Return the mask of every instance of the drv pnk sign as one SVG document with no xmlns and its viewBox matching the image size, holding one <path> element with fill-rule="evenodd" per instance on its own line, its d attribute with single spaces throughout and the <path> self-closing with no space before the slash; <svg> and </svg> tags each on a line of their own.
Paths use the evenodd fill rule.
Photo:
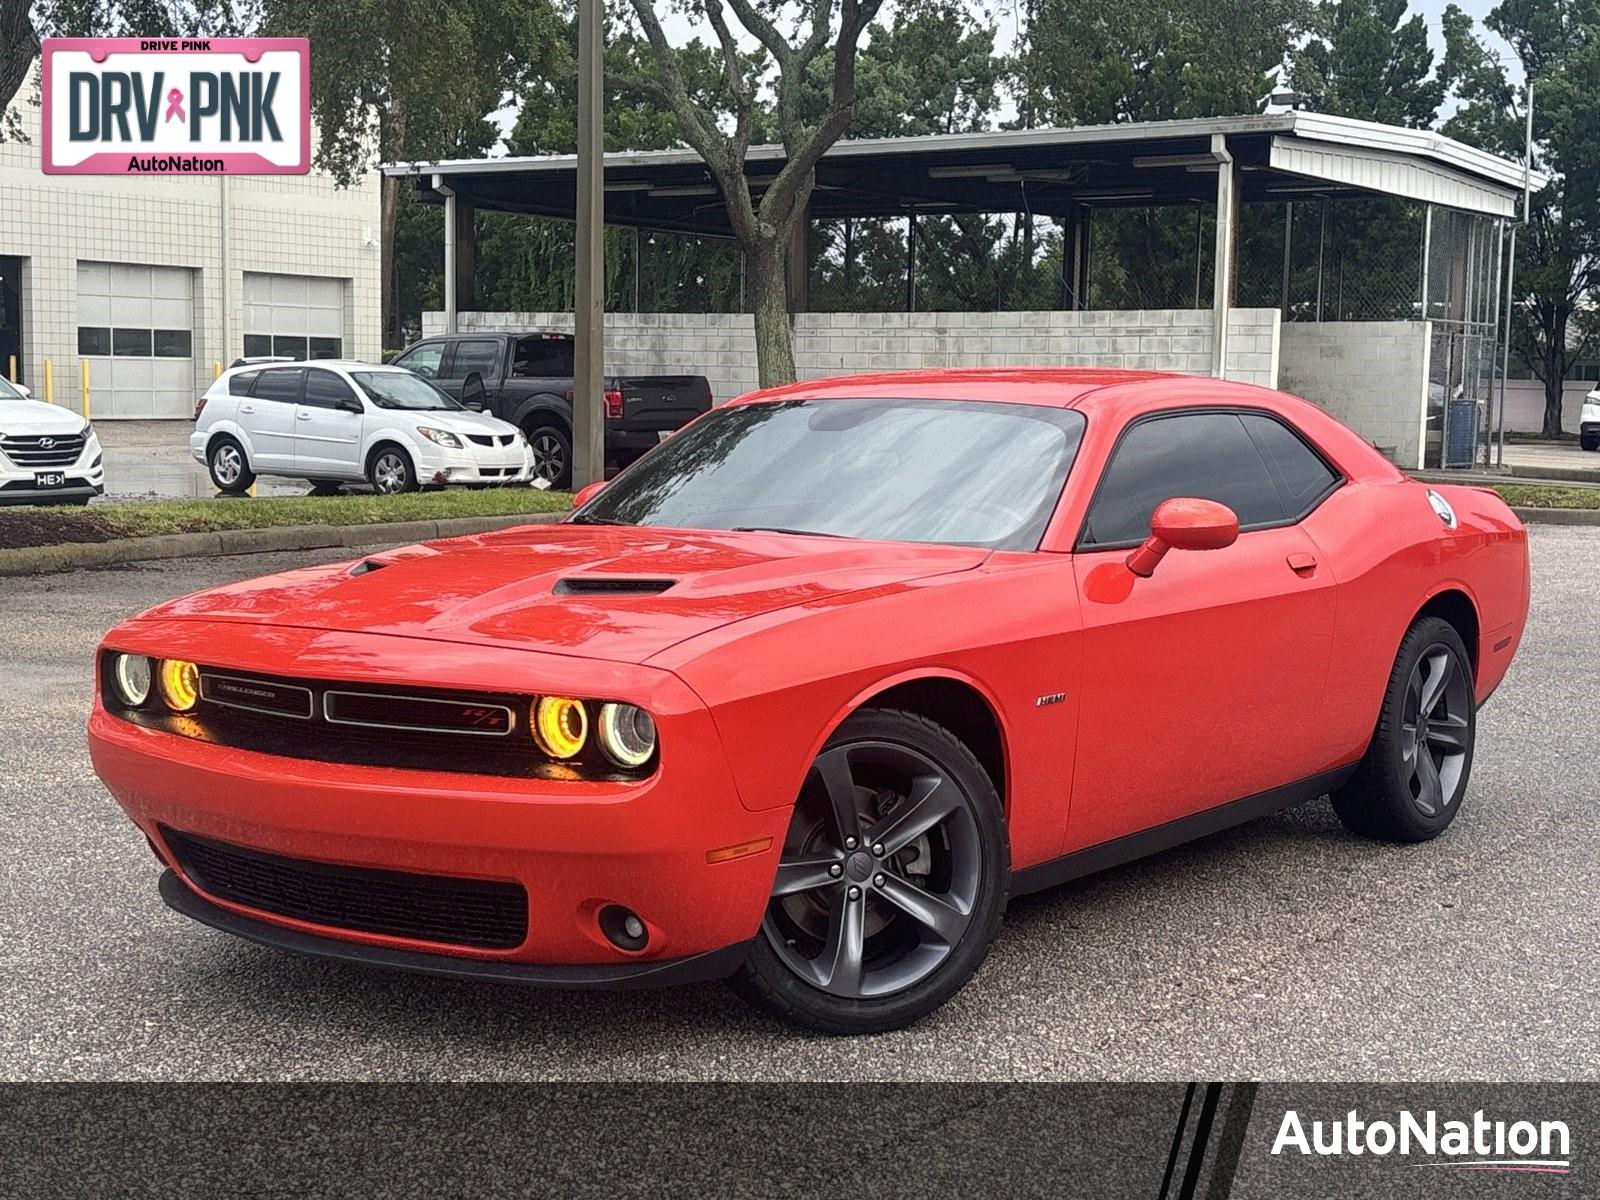
<svg viewBox="0 0 1600 1200">
<path fill-rule="evenodd" d="M 43 41 L 43 172 L 55 174 L 306 174 L 310 157 L 309 41 L 290 38 L 207 39 L 63 38 Z"/>
</svg>

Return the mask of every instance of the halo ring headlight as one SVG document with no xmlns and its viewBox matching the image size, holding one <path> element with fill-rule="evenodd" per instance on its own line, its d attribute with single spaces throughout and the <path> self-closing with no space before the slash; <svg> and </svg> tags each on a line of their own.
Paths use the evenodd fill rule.
<svg viewBox="0 0 1600 1200">
<path fill-rule="evenodd" d="M 141 707 L 149 698 L 153 680 L 152 660 L 142 655 L 118 654 L 113 658 L 113 683 L 116 694 L 123 704 L 131 708 Z"/>
<path fill-rule="evenodd" d="M 158 672 L 161 697 L 165 704 L 175 712 L 184 713 L 194 709 L 199 699 L 199 672 L 196 664 L 185 660 L 161 660 Z"/>
<path fill-rule="evenodd" d="M 615 765 L 628 769 L 636 769 L 645 765 L 656 751 L 658 737 L 655 723 L 647 711 L 634 705 L 618 703 L 607 703 L 601 707 L 598 722 L 598 740 L 603 751 Z"/>
<path fill-rule="evenodd" d="M 581 752 L 588 739 L 588 714 L 582 702 L 573 698 L 545 696 L 539 699 L 535 705 L 533 727 L 535 741 L 543 752 L 558 760 L 571 759 Z"/>
</svg>

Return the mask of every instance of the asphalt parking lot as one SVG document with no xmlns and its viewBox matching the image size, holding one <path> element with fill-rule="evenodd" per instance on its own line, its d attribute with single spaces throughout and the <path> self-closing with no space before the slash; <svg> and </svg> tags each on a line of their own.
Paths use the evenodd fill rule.
<svg viewBox="0 0 1600 1200">
<path fill-rule="evenodd" d="M 1320 802 L 1013 905 L 989 962 L 963 993 L 918 1028 L 865 1040 L 814 1038 L 768 1022 L 718 984 L 657 993 L 553 993 L 416 978 L 305 960 L 227 938 L 168 912 L 155 893 L 158 864 L 92 775 L 82 737 L 95 641 L 116 620 L 163 598 L 207 585 L 335 557 L 334 552 L 154 564 L 0 583 L 0 812 L 0 1076 L 9 1079 L 835 1079 L 1600 1079 L 1600 824 L 1595 818 L 1600 528 L 1538 527 L 1531 532 L 1536 607 L 1513 673 L 1480 718 L 1478 755 L 1465 811 L 1448 835 L 1426 846 L 1396 848 L 1352 839 Z"/>
</svg>

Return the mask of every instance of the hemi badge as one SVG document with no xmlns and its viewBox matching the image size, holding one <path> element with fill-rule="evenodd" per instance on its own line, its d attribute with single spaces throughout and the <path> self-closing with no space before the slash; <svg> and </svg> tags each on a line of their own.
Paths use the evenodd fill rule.
<svg viewBox="0 0 1600 1200">
<path fill-rule="evenodd" d="M 1065 699 L 1066 692 L 1057 692 L 1039 696 L 1036 701 L 1036 706 L 1043 707 L 1060 703 Z"/>
</svg>

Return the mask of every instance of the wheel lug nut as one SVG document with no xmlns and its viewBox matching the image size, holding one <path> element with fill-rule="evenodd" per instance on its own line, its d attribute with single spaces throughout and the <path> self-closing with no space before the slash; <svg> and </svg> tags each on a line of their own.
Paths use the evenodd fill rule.
<svg viewBox="0 0 1600 1200">
<path fill-rule="evenodd" d="M 837 879 L 842 873 L 842 866 L 838 864 L 833 864 L 829 869 L 829 875 Z"/>
<path fill-rule="evenodd" d="M 881 857 L 884 855 L 885 851 L 884 845 L 881 843 L 875 843 L 872 847 L 872 853 L 876 856 Z"/>
<path fill-rule="evenodd" d="M 854 850 L 858 844 L 856 837 L 846 837 L 844 844 L 846 849 Z"/>
<path fill-rule="evenodd" d="M 885 876 L 881 873 L 874 876 L 873 882 L 875 887 L 883 887 L 885 882 Z"/>
<path fill-rule="evenodd" d="M 851 886 L 848 890 L 848 897 L 851 901 L 860 899 L 861 894 L 861 889 L 857 886 Z"/>
</svg>

